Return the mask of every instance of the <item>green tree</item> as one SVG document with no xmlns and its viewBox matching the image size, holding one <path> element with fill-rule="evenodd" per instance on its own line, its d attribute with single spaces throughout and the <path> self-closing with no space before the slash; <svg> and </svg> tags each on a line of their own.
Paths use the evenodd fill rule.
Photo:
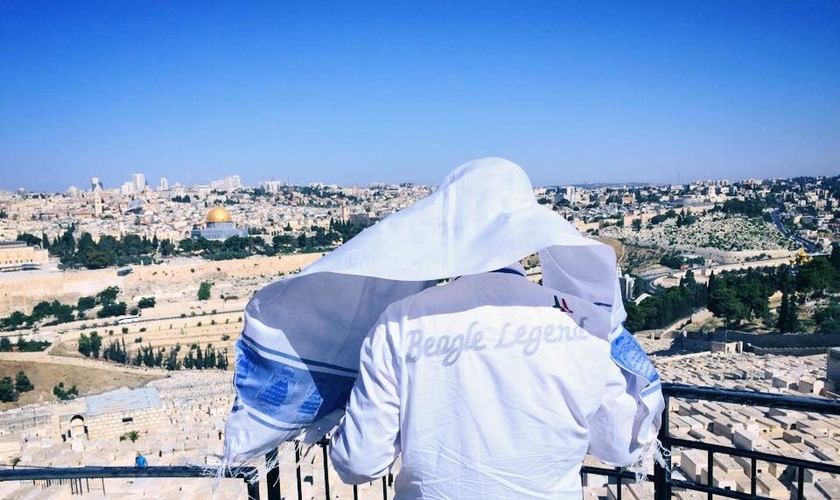
<svg viewBox="0 0 840 500">
<path fill-rule="evenodd" d="M 99 358 L 101 348 L 102 340 L 100 336 L 99 336 L 97 332 L 92 332 L 90 338 L 90 351 L 94 358 Z"/>
<path fill-rule="evenodd" d="M 160 252 L 162 256 L 167 257 L 175 253 L 176 253 L 177 249 L 169 239 L 164 239 L 160 244 Z"/>
<path fill-rule="evenodd" d="M 796 290 L 805 294 L 805 299 L 810 294 L 814 296 L 820 296 L 827 290 L 836 289 L 838 277 L 836 268 L 832 265 L 828 258 L 819 256 L 815 258 L 810 262 L 799 267 L 796 277 Z"/>
<path fill-rule="evenodd" d="M 127 306 L 125 302 L 113 303 L 114 302 L 104 305 L 102 308 L 97 314 L 97 318 L 104 318 L 108 317 L 121 316 L 125 315 L 127 310 Z"/>
<path fill-rule="evenodd" d="M 794 332 L 799 331 L 800 327 L 795 296 L 791 296 L 787 291 L 784 290 L 781 304 L 779 310 L 779 314 L 777 322 L 777 329 L 781 332 Z"/>
<path fill-rule="evenodd" d="M 178 370 L 182 364 L 178 358 L 178 353 L 180 350 L 180 344 L 176 344 L 174 347 L 170 348 L 163 363 L 164 368 L 171 371 Z"/>
<path fill-rule="evenodd" d="M 836 269 L 840 272 L 840 243 L 836 242 L 832 244 L 832 249 L 829 260 Z"/>
<path fill-rule="evenodd" d="M 217 361 L 216 368 L 223 370 L 227 369 L 229 365 L 227 357 L 227 349 L 217 355 Z"/>
<path fill-rule="evenodd" d="M 201 282 L 198 293 L 198 299 L 203 301 L 210 300 L 210 291 L 212 286 L 212 282 Z"/>
<path fill-rule="evenodd" d="M 124 441 L 129 440 L 132 442 L 136 442 L 136 441 L 139 437 L 139 432 L 135 430 L 131 430 L 121 435 L 119 438 L 120 441 Z"/>
<path fill-rule="evenodd" d="M 90 337 L 84 333 L 82 333 L 79 338 L 78 347 L 78 351 L 86 357 L 90 357 L 91 353 L 91 344 Z"/>
<path fill-rule="evenodd" d="M 23 371 L 19 371 L 16 376 L 15 383 L 15 387 L 17 391 L 21 393 L 30 391 L 34 389 L 34 386 Z"/>
<path fill-rule="evenodd" d="M 28 341 L 19 336 L 18 338 L 17 347 L 18 352 L 37 352 L 45 350 L 51 343 L 47 341 L 38 341 L 34 340 Z"/>
<path fill-rule="evenodd" d="M 85 263 L 84 264 L 87 269 L 101 269 L 115 265 L 116 259 L 114 253 L 97 248 L 91 248 L 83 253 Z"/>
<path fill-rule="evenodd" d="M 3 324 L 4 328 L 13 330 L 18 328 L 28 323 L 32 322 L 29 317 L 20 311 L 13 311 L 8 317 L 3 320 Z"/>
<path fill-rule="evenodd" d="M 828 306 L 818 309 L 814 315 L 814 319 L 817 323 L 817 327 L 816 331 L 822 333 L 840 333 L 840 303 L 836 302 L 832 302 Z"/>
<path fill-rule="evenodd" d="M 92 296 L 83 296 L 78 299 L 77 304 L 77 309 L 80 311 L 85 311 L 93 308 L 96 304 L 96 298 Z"/>
<path fill-rule="evenodd" d="M 139 300 L 138 305 L 140 309 L 148 308 L 152 308 L 156 306 L 156 301 L 155 297 L 144 297 Z"/>
<path fill-rule="evenodd" d="M 4 336 L 4 337 L 0 338 L 0 352 L 8 352 L 12 351 L 12 344 L 8 337 Z"/>
<path fill-rule="evenodd" d="M 13 382 L 11 378 L 7 376 L 0 379 L 0 402 L 12 402 L 17 401 L 19 397 L 19 393 L 15 389 Z"/>
<path fill-rule="evenodd" d="M 724 318 L 729 328 L 734 328 L 742 321 L 747 318 L 748 313 L 747 309 L 738 298 L 733 288 L 726 287 L 724 288 L 718 288 L 715 293 L 709 296 L 710 302 L 715 305 L 714 309 L 709 308 L 715 315 Z"/>
<path fill-rule="evenodd" d="M 21 233 L 17 235 L 16 241 L 20 241 L 24 243 L 29 246 L 41 246 L 42 240 L 36 236 L 28 233 Z"/>
<path fill-rule="evenodd" d="M 54 386 L 53 390 L 53 394 L 61 400 L 63 401 L 73 399 L 78 396 L 78 391 L 75 385 L 66 390 L 64 383 L 60 382 L 57 386 Z"/>
<path fill-rule="evenodd" d="M 97 301 L 99 304 L 106 305 L 115 302 L 116 298 L 120 291 L 119 287 L 113 286 L 106 288 L 97 295 Z"/>
</svg>

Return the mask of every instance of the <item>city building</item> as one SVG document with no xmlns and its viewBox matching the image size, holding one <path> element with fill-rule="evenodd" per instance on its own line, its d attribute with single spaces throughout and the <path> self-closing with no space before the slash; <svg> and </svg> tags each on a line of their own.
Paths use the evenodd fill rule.
<svg viewBox="0 0 840 500">
<path fill-rule="evenodd" d="M 260 182 L 259 186 L 267 192 L 272 194 L 279 192 L 280 188 L 285 186 L 285 183 L 281 181 L 272 180 L 268 181 Z"/>
<path fill-rule="evenodd" d="M 146 184 L 145 175 L 141 173 L 136 173 L 132 175 L 132 183 L 134 187 L 135 192 L 141 193 L 145 190 Z"/>
<path fill-rule="evenodd" d="M 205 228 L 192 230 L 191 235 L 192 238 L 204 238 L 210 240 L 225 240 L 233 236 L 248 237 L 248 230 L 237 228 L 233 222 L 229 212 L 224 208 L 220 206 L 216 206 L 207 213 L 205 224 Z"/>
<path fill-rule="evenodd" d="M 211 190 L 226 192 L 234 191 L 242 188 L 241 178 L 237 175 L 233 175 L 222 179 L 211 181 L 210 186 Z"/>
<path fill-rule="evenodd" d="M 0 242 L 0 272 L 37 269 L 48 262 L 48 251 L 40 248 L 28 246 L 23 242 L 15 241 L 13 242 Z"/>
<path fill-rule="evenodd" d="M 129 196 L 135 193 L 136 191 L 135 184 L 131 182 L 127 182 L 123 183 L 120 189 L 120 194 L 124 196 Z"/>
</svg>

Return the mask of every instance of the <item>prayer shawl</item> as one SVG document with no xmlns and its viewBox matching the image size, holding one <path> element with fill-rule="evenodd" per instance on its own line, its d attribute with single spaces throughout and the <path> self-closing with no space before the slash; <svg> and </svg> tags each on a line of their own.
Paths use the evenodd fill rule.
<svg viewBox="0 0 840 500">
<path fill-rule="evenodd" d="M 633 427 L 638 448 L 634 461 L 652 455 L 664 402 L 657 373 L 640 346 L 622 326 L 626 314 L 622 305 L 615 254 L 611 247 L 581 235 L 566 219 L 538 203 L 526 172 L 513 163 L 496 157 L 467 162 L 450 173 L 432 195 L 368 228 L 297 275 L 276 281 L 257 292 L 245 309 L 245 326 L 235 346 L 235 378 L 236 398 L 225 428 L 224 467 L 235 467 L 264 454 L 283 442 L 299 438 L 311 443 L 332 429 L 341 417 L 358 372 L 360 346 L 386 306 L 435 285 L 439 279 L 482 273 L 502 268 L 538 251 L 544 286 L 557 291 L 562 305 L 563 296 L 587 305 L 567 312 L 578 325 L 584 317 L 586 331 L 612 342 L 612 357 L 625 373 L 631 393 L 640 402 Z"/>
</svg>

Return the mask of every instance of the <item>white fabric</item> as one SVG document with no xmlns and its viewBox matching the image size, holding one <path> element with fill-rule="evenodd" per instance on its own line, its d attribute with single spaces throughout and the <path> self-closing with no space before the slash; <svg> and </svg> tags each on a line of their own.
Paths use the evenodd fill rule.
<svg viewBox="0 0 840 500">
<path fill-rule="evenodd" d="M 388 305 L 433 286 L 439 278 L 479 274 L 497 269 L 539 251 L 544 284 L 568 299 L 578 298 L 578 306 L 569 308 L 569 315 L 595 337 L 612 342 L 612 356 L 621 355 L 623 371 L 639 375 L 627 387 L 639 405 L 634 424 L 634 435 L 650 442 L 656 436 L 657 417 L 663 406 L 656 375 L 645 355 L 620 326 L 626 316 L 620 299 L 614 251 L 608 246 L 584 237 L 559 215 L 538 204 L 526 174 L 516 165 L 504 159 L 489 158 L 470 162 L 454 170 L 432 195 L 374 225 L 295 276 L 272 283 L 258 292 L 245 309 L 245 327 L 236 345 L 235 382 L 237 398 L 226 426 L 224 463 L 230 466 L 257 457 L 283 442 L 300 437 L 316 438 L 331 429 L 340 418 L 359 369 L 359 350 L 365 337 Z"/>
<path fill-rule="evenodd" d="M 396 480 L 396 498 L 400 500 L 427 498 L 440 499 L 489 498 L 581 498 L 580 465 L 587 451 L 610 464 L 632 464 L 641 445 L 634 438 L 633 425 L 638 408 L 636 398 L 627 392 L 627 380 L 610 357 L 610 341 L 581 329 L 563 309 L 552 307 L 558 292 L 529 282 L 524 276 L 496 272 L 463 277 L 445 286 L 426 290 L 389 306 L 362 345 L 360 373 L 351 396 L 345 420 L 333 438 L 331 456 L 335 470 L 345 482 L 359 484 L 384 475 L 402 450 L 402 465 Z M 561 302 L 571 310 L 586 307 L 580 299 L 562 295 Z"/>
</svg>

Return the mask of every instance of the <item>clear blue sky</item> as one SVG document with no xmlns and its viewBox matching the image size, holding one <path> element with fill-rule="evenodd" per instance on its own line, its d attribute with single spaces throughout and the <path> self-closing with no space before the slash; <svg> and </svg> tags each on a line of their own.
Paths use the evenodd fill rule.
<svg viewBox="0 0 840 500">
<path fill-rule="evenodd" d="M 163 174 L 172 181 L 201 182 L 237 172 L 247 184 L 271 178 L 302 183 L 438 182 L 447 171 L 470 158 L 493 155 L 506 157 L 522 165 L 537 184 L 596 182 L 685 182 L 698 178 L 738 178 L 840 173 L 840 1 L 633 2 L 593 3 L 394 2 L 272 2 L 246 7 L 243 2 L 99 1 L 60 2 L 2 0 L 0 14 L 0 189 L 62 190 L 71 185 L 87 187 L 90 176 L 99 176 L 109 188 L 128 180 L 132 172 L 143 172 L 154 186 Z"/>
</svg>

